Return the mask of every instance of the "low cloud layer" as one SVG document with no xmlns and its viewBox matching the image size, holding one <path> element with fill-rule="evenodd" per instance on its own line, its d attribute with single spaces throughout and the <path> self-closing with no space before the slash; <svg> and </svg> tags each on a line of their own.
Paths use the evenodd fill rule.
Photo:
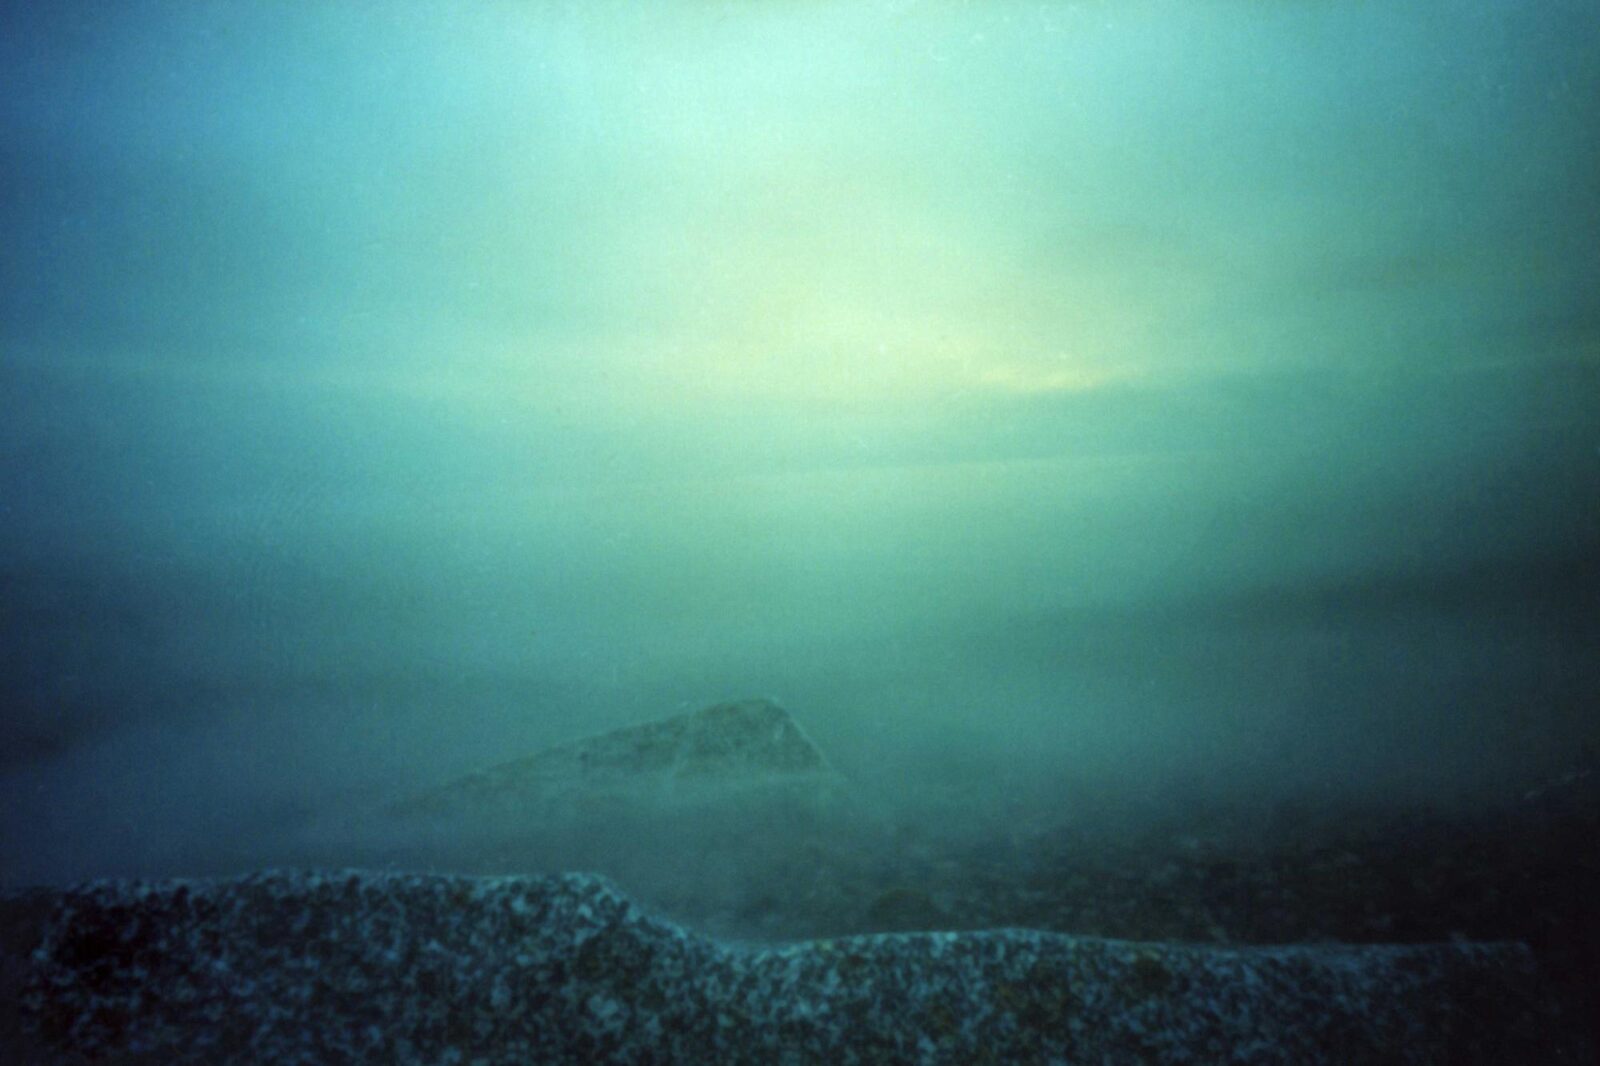
<svg viewBox="0 0 1600 1066">
<path fill-rule="evenodd" d="M 113 12 L 12 10 L 1 33 L 5 253 L 0 262 L 0 859 L 35 876 L 126 866 L 217 830 L 197 809 L 228 809 L 246 823 L 454 774 L 505 754 L 737 695 L 777 695 L 844 767 L 892 796 L 945 775 L 1133 794 L 1166 780 L 1273 795 L 1295 787 L 1443 794 L 1535 772 L 1592 744 L 1600 481 L 1600 216 L 1599 25 L 1588 6 L 1152 3 L 712 7 L 700 4 L 279 9 L 142 2 Z"/>
</svg>

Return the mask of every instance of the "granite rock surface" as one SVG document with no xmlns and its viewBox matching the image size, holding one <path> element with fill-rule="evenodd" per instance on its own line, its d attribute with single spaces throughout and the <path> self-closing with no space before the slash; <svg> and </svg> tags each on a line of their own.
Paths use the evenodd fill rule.
<svg viewBox="0 0 1600 1066">
<path fill-rule="evenodd" d="M 29 897 L 30 950 L 12 957 L 21 1031 L 48 1061 L 345 1063 L 706 1062 L 995 1062 L 1526 1063 L 1580 1061 L 1581 1050 L 1561 1036 L 1531 952 L 1515 943 L 1233 948 L 1081 938 L 1021 929 L 884 934 L 766 946 L 718 942 L 656 917 L 595 875 L 495 878 L 354 872 L 272 872 L 219 881 L 103 881 Z"/>
</svg>

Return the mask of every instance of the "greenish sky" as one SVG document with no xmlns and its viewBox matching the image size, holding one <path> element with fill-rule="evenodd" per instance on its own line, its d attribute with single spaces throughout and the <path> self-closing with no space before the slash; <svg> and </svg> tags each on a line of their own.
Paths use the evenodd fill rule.
<svg viewBox="0 0 1600 1066">
<path fill-rule="evenodd" d="M 1530 18 L 1505 5 L 1156 3 L 667 5 L 339 5 L 285 12 L 268 5 L 133 5 L 118 13 L 56 14 L 14 35 L 8 141 L 29 239 L 14 243 L 14 333 L 58 358 L 61 339 L 98 326 L 105 342 L 79 356 L 173 375 L 228 378 L 239 387 L 382 391 L 473 420 L 570 418 L 624 434 L 637 422 L 865 422 L 876 444 L 900 418 L 922 425 L 944 410 L 1123 390 L 1206 392 L 1221 378 L 1264 371 L 1352 375 L 1382 390 L 1394 375 L 1593 358 L 1594 31 L 1582 4 L 1555 5 Z"/>
<path fill-rule="evenodd" d="M 1091 701 L 1126 710 L 1152 675 L 1162 712 L 1126 733 L 1179 746 L 1235 701 L 1257 707 L 1245 730 L 1294 736 L 1348 669 L 1309 633 L 1500 610 L 1555 612 L 1555 633 L 1590 632 L 1600 490 L 1600 17 L 1590 2 L 1119 2 L 1115 3 L 128 3 L 0 6 L 0 231 L 0 559 L 12 592 L 6 632 L 27 634 L 26 677 L 7 688 L 11 748 L 55 754 L 168 704 L 207 710 L 290 682 L 331 686 L 332 700 L 393 708 L 413 672 L 483 685 L 457 700 L 455 749 L 410 718 L 389 758 L 468 762 L 489 750 L 644 717 L 660 706 L 768 691 L 805 705 L 826 740 L 898 743 L 921 722 L 976 733 L 983 691 L 1007 690 L 1006 743 L 1065 720 L 1070 742 L 1131 751 Z M 1420 623 L 1365 646 L 1413 663 L 1360 697 L 1442 692 L 1426 675 L 1445 658 L 1458 686 L 1479 635 Z M 1124 624 L 1150 661 L 1089 655 L 1083 633 Z M 1195 618 L 1244 618 L 1253 637 L 1196 652 Z M 1168 658 L 1233 666 L 1163 674 Z M 138 683 L 115 680 L 105 662 L 141 664 Z M 1593 677 L 1549 698 L 1577 707 Z"/>
</svg>

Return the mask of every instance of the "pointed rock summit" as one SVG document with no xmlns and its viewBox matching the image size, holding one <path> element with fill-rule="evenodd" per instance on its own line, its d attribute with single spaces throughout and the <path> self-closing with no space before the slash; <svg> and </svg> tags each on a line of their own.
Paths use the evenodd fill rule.
<svg viewBox="0 0 1600 1066">
<path fill-rule="evenodd" d="M 423 815 L 472 809 L 537 810 L 576 803 L 582 806 L 598 798 L 659 800 L 705 798 L 769 787 L 825 791 L 836 777 L 824 758 L 785 709 L 765 698 L 717 704 L 702 710 L 597 735 L 485 769 L 398 804 L 396 814 Z"/>
</svg>

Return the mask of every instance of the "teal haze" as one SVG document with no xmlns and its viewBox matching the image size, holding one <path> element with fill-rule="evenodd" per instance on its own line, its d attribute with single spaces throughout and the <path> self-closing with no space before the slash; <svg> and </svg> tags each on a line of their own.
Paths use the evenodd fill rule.
<svg viewBox="0 0 1600 1066">
<path fill-rule="evenodd" d="M 180 867 L 199 851 L 334 805 L 418 787 L 578 736 L 747 695 L 779 699 L 844 773 L 894 803 L 963 783 L 989 803 L 1468 802 L 1593 760 L 1600 667 L 1600 10 L 1587 1 L 867 3 L 246 3 L 3 4 L 0 67 L 0 875 L 23 880 Z"/>
</svg>

